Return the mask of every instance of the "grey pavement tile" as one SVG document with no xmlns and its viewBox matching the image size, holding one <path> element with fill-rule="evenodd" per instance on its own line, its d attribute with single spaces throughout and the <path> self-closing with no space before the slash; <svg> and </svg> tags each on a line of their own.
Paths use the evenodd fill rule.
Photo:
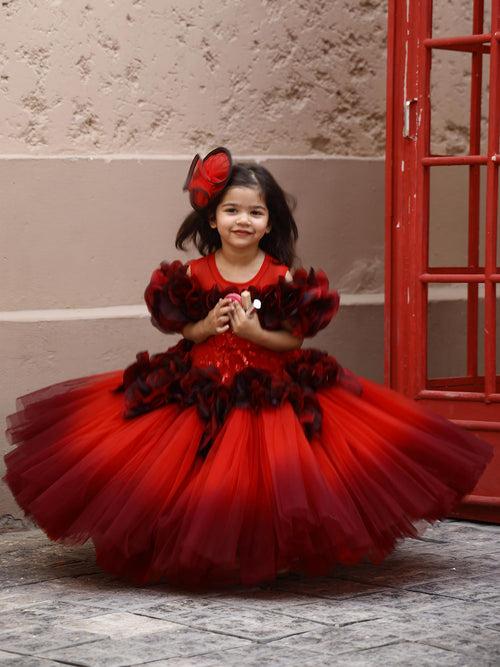
<svg viewBox="0 0 500 667">
<path fill-rule="evenodd" d="M 95 559 L 95 551 L 93 546 L 90 542 L 84 545 L 66 545 L 53 541 L 41 539 L 37 541 L 34 540 L 22 541 L 14 539 L 9 543 L 5 542 L 0 534 L 0 559 L 7 557 L 21 557 L 31 552 L 37 562 L 43 562 L 47 559 L 53 559 L 58 558 L 72 560 L 86 560 L 91 561 Z M 36 545 L 36 553 L 33 554 L 33 550 Z"/>
<path fill-rule="evenodd" d="M 112 610 L 133 609 L 140 609 L 156 603 L 179 601 L 189 597 L 185 592 L 180 592 L 164 587 L 152 588 L 128 585 L 118 582 L 111 582 L 105 585 L 95 582 L 77 590 L 61 591 L 60 598 L 65 601 L 77 602 L 82 605 L 90 605 Z M 202 598 L 208 596 L 204 595 L 191 593 L 190 597 L 197 597 Z"/>
<path fill-rule="evenodd" d="M 404 587 L 408 590 L 418 591 L 465 600 L 486 600 L 500 594 L 500 577 L 472 577 L 467 579 L 457 579 L 459 578 L 439 580 L 422 584 L 411 585 Z"/>
<path fill-rule="evenodd" d="M 459 572 L 457 568 L 444 566 L 438 569 L 430 566 L 427 568 L 423 567 L 412 569 L 395 569 L 392 573 L 389 569 L 382 572 L 371 571 L 356 573 L 352 573 L 344 578 L 355 581 L 368 583 L 372 582 L 377 584 L 382 587 L 400 588 L 404 588 L 432 581 L 451 578 L 455 576 L 463 578 L 478 574 L 477 569 L 471 567 L 465 573 L 462 567 Z M 490 574 L 490 570 L 487 570 L 487 574 Z"/>
<path fill-rule="evenodd" d="M 251 609 L 258 609 L 264 611 L 273 611 L 278 607 L 287 607 L 294 608 L 309 603 L 313 597 L 296 593 L 277 590 L 255 590 L 257 591 L 243 592 L 236 594 L 224 594 L 213 598 L 214 602 Z"/>
<path fill-rule="evenodd" d="M 32 544 L 36 543 L 40 544 L 44 544 L 49 542 L 48 538 L 43 532 L 38 529 L 32 529 L 34 530 L 18 531 L 9 531 L 0 533 L 0 553 L 14 549 L 26 544 Z"/>
<path fill-rule="evenodd" d="M 483 570 L 490 569 L 499 573 L 500 575 L 500 544 L 497 550 L 493 553 L 485 554 L 481 555 L 478 563 L 478 570 L 477 574 L 480 574 L 479 570 Z M 463 556 L 463 560 L 468 566 L 468 561 L 478 560 L 477 556 L 471 553 L 465 553 Z"/>
<path fill-rule="evenodd" d="M 326 655 L 284 646 L 280 647 L 276 646 L 254 644 L 244 648 L 230 649 L 226 651 L 220 651 L 203 654 L 189 658 L 174 658 L 151 662 L 151 667 L 214 667 L 225 666 L 232 667 L 239 665 L 250 667 L 262 667 L 269 664 L 275 667 L 331 667 L 336 664 L 342 664 L 336 662 L 331 655 Z"/>
<path fill-rule="evenodd" d="M 441 557 L 445 554 L 451 558 L 457 558 L 464 557 L 464 545 L 458 541 L 437 543 L 439 542 L 428 542 L 424 543 L 411 540 L 398 547 L 395 553 L 402 555 L 410 554 L 411 553 L 419 556 L 423 555 Z M 473 557 L 485 554 L 494 554 L 500 547 L 497 542 L 485 541 L 487 542 L 477 541 L 473 541 L 467 545 L 465 555 Z"/>
<path fill-rule="evenodd" d="M 489 532 L 496 534 L 500 534 L 500 528 L 498 524 L 485 523 L 477 521 L 470 521 L 463 519 L 455 519 L 449 518 L 437 522 L 433 525 L 442 530 L 452 532 L 454 531 L 463 532 L 478 530 L 482 533 Z"/>
<path fill-rule="evenodd" d="M 66 595 L 70 597 L 72 601 L 77 601 L 76 598 L 79 592 L 83 592 L 86 596 L 91 594 L 92 590 L 98 590 L 106 585 L 107 581 L 101 578 L 96 579 L 95 575 L 86 576 L 86 575 L 75 577 L 65 577 L 58 579 L 40 581 L 36 581 L 29 583 L 13 585 L 0 589 L 0 610 L 5 609 L 8 605 L 12 608 L 34 602 L 55 599 L 65 599 Z"/>
<path fill-rule="evenodd" d="M 98 615 L 102 615 L 103 611 L 101 607 L 93 607 L 89 605 L 81 605 L 77 603 L 64 602 L 59 600 L 54 599 L 49 602 L 44 601 L 21 607 L 11 610 L 2 620 L 2 632 L 0 632 L 0 639 L 3 631 L 13 628 L 17 628 L 38 622 L 49 623 L 57 621 L 77 619 Z"/>
<path fill-rule="evenodd" d="M 142 616 L 125 611 L 121 612 L 113 612 L 82 619 L 74 619 L 70 621 L 63 621 L 58 623 L 58 627 L 77 631 L 84 631 L 98 634 L 102 634 L 112 638 L 125 638 L 143 634 L 151 634 L 155 632 L 177 630 L 179 626 L 169 621 Z"/>
<path fill-rule="evenodd" d="M 477 601 L 470 601 L 467 606 L 461 612 L 463 620 L 477 626 L 489 625 L 496 622 L 499 617 L 498 608 L 493 605 L 484 605 L 482 600 Z"/>
<path fill-rule="evenodd" d="M 339 626 L 381 618 L 384 614 L 383 610 L 379 609 L 374 605 L 365 606 L 361 604 L 358 609 L 355 605 L 344 606 L 339 602 L 324 599 L 316 601 L 305 605 L 296 606 L 292 608 L 284 606 L 275 608 L 275 613 L 278 613 L 305 621 L 308 620 L 327 625 Z"/>
<path fill-rule="evenodd" d="M 500 664 L 500 633 L 490 629 L 480 627 L 472 629 L 464 628 L 453 633 L 447 633 L 427 639 L 424 643 L 434 646 L 456 651 L 464 654 L 472 659 L 481 660 L 488 660 L 495 661 L 496 665 Z"/>
<path fill-rule="evenodd" d="M 500 595 L 493 595 L 495 596 L 485 598 L 481 598 L 482 601 L 488 605 L 493 605 L 497 607 L 497 609 L 500 609 Z"/>
<path fill-rule="evenodd" d="M 484 540 L 489 539 L 494 540 L 500 538 L 500 526 L 497 524 L 492 524 L 468 522 L 460 520 L 454 523 L 449 523 L 446 527 L 443 532 L 447 536 L 444 538 L 448 541 L 455 539 L 467 539 L 472 538 L 480 540 Z"/>
<path fill-rule="evenodd" d="M 181 603 L 161 604 L 146 608 L 141 613 L 152 617 L 169 620 L 192 627 L 240 637 L 259 642 L 264 642 L 310 630 L 321 626 L 313 621 L 299 619 L 257 609 L 249 609 L 239 606 L 204 600 L 186 600 Z"/>
<path fill-rule="evenodd" d="M 415 616 L 426 622 L 434 620 L 438 624 L 443 621 L 451 623 L 465 623 L 480 627 L 496 622 L 498 619 L 498 613 L 496 608 L 492 605 L 487 605 L 480 601 L 468 601 L 454 600 L 452 604 L 442 609 L 436 608 L 428 608 L 420 609 Z"/>
<path fill-rule="evenodd" d="M 272 645 L 281 646 L 283 645 L 336 656 L 356 650 L 379 646 L 400 641 L 400 636 L 387 627 L 383 620 L 376 619 L 343 626 L 323 627 L 319 630 L 312 631 L 274 641 Z"/>
<path fill-rule="evenodd" d="M 390 610 L 392 609 L 400 611 L 410 610 L 418 610 L 431 608 L 444 609 L 449 606 L 454 604 L 454 600 L 449 600 L 444 598 L 423 593 L 398 589 L 388 589 L 350 599 L 342 602 L 343 605 L 349 605 L 355 608 L 364 607 L 368 608 L 372 607 L 376 609 L 384 608 Z"/>
<path fill-rule="evenodd" d="M 74 577 L 82 575 L 99 574 L 100 572 L 99 568 L 94 564 L 79 560 L 75 561 L 67 560 L 63 562 L 55 562 L 42 566 L 36 566 L 31 565 L 28 557 L 23 565 L 15 565 L 4 567 L 0 574 L 0 590 L 17 585 L 24 585 L 32 583 L 55 580 L 65 577 Z"/>
<path fill-rule="evenodd" d="M 482 574 L 478 571 L 482 566 L 482 561 L 465 561 L 462 555 L 451 556 L 444 551 L 440 555 L 431 556 L 426 554 L 420 554 L 409 552 L 394 554 L 377 565 L 367 563 L 354 566 L 338 568 L 335 577 L 347 580 L 362 582 L 374 585 L 397 587 L 440 579 L 448 578 L 454 575 L 464 577 Z M 485 568 L 488 572 L 492 567 L 488 564 Z"/>
<path fill-rule="evenodd" d="M 488 628 L 488 629 L 496 631 L 500 633 L 500 620 L 496 622 L 490 622 L 486 623 L 484 627 Z"/>
<path fill-rule="evenodd" d="M 125 583 L 113 578 L 108 578 L 96 576 L 64 577 L 58 580 L 9 587 L 0 591 L 0 611 L 16 611 L 20 612 L 22 608 L 29 607 L 38 602 L 41 606 L 30 610 L 34 613 L 43 608 L 40 603 L 45 603 L 47 610 L 51 610 L 53 601 L 73 606 L 78 604 L 83 613 L 89 607 L 101 615 L 107 609 L 119 611 L 146 607 L 151 604 L 160 602 L 186 599 L 189 595 L 173 591 L 165 586 L 143 587 Z M 191 598 L 199 597 L 193 593 L 190 593 Z"/>
<path fill-rule="evenodd" d="M 471 622 L 467 621 L 460 617 L 446 615 L 443 609 L 443 613 L 437 611 L 427 614 L 420 612 L 391 612 L 383 617 L 383 621 L 387 629 L 402 639 L 414 641 L 425 641 L 434 636 L 438 636 L 447 633 L 459 632 L 462 628 L 467 628 L 473 631 L 476 626 Z"/>
<path fill-rule="evenodd" d="M 48 650 L 63 648 L 103 639 L 103 635 L 98 635 L 94 633 L 78 630 L 70 630 L 57 625 L 52 625 L 45 623 L 36 624 L 25 626 L 20 629 L 3 630 L 0 634 L 0 642 L 2 649 L 29 654 L 33 654 Z"/>
<path fill-rule="evenodd" d="M 248 645 L 250 642 L 242 639 L 214 633 L 199 631 L 178 626 L 178 629 L 137 636 L 125 639 L 104 639 L 100 641 L 62 649 L 39 652 L 38 656 L 76 664 L 86 667 L 125 667 L 173 657 L 187 657 L 228 648 Z"/>
<path fill-rule="evenodd" d="M 54 667 L 61 664 L 51 660 L 25 655 L 3 652 L 5 651 L 0 651 L 0 665 L 3 667 Z"/>
<path fill-rule="evenodd" d="M 500 638 L 498 612 L 500 601 L 499 580 L 500 526 L 445 520 L 427 528 L 421 539 L 401 540 L 393 553 L 378 566 L 365 561 L 355 566 L 338 566 L 326 577 L 310 578 L 292 574 L 258 586 L 216 590 L 186 591 L 167 584 L 136 586 L 95 568 L 92 543 L 68 546 L 52 542 L 39 530 L 0 533 L 0 561 L 10 574 L 0 581 L 0 612 L 8 627 L 0 635 L 0 667 L 8 660 L 19 666 L 33 654 L 33 667 L 67 663 L 100 667 L 150 663 L 158 665 L 266 665 L 364 665 L 384 664 L 454 665 L 468 667 L 476 651 L 478 667 L 489 665 L 491 649 Z M 399 653 L 404 649 L 414 662 L 397 662 Z M 13 655 L 20 650 L 28 655 Z M 458 653 L 462 662 L 454 662 Z"/>
<path fill-rule="evenodd" d="M 413 594 L 403 591 L 393 590 L 341 600 L 333 600 L 325 599 L 312 601 L 307 604 L 288 608 L 284 606 L 277 606 L 275 611 L 292 617 L 311 620 L 330 625 L 345 625 L 373 619 L 382 618 L 398 611 L 403 612 L 410 610 L 415 611 L 422 609 L 432 609 L 439 613 L 446 614 L 446 607 L 453 604 L 453 601 L 424 594 Z"/>
<path fill-rule="evenodd" d="M 349 654 L 343 654 L 343 664 L 347 667 L 363 667 L 383 665 L 387 667 L 437 667 L 479 667 L 478 663 L 466 658 L 459 653 L 441 648 L 404 641 Z"/>
<path fill-rule="evenodd" d="M 339 599 L 353 597 L 379 591 L 384 587 L 370 583 L 360 582 L 337 578 L 326 577 L 310 580 L 306 578 L 294 579 L 283 579 L 270 586 L 268 590 L 275 591 L 281 591 L 301 594 L 305 596 L 331 598 Z"/>
</svg>

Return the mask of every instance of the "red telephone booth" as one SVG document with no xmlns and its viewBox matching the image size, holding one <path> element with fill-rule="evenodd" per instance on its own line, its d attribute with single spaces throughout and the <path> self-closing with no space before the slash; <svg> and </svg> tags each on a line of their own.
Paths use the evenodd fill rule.
<svg viewBox="0 0 500 667">
<path fill-rule="evenodd" d="M 388 47 L 386 190 L 386 245 L 385 378 L 388 385 L 476 433 L 496 446 L 495 456 L 471 495 L 466 498 L 454 516 L 500 522 L 500 375 L 500 354 L 496 352 L 500 333 L 496 318 L 496 286 L 500 279 L 498 240 L 499 203 L 498 170 L 500 159 L 500 0 L 470 0 L 470 22 L 462 34 L 451 33 L 445 20 L 436 28 L 432 10 L 438 11 L 436 0 L 389 0 Z M 466 140 L 463 154 L 452 149 L 434 151 L 433 130 L 439 123 L 444 104 L 463 114 L 465 120 L 458 129 Z M 448 86 L 451 75 L 435 76 L 437 66 L 447 58 L 463 58 L 469 77 L 458 77 L 456 88 Z M 464 3 L 457 3 L 452 24 L 463 17 Z M 431 245 L 441 234 L 441 252 L 436 253 Z M 463 255 L 450 250 L 463 241 Z M 449 122 L 447 132 L 457 129 Z"/>
</svg>

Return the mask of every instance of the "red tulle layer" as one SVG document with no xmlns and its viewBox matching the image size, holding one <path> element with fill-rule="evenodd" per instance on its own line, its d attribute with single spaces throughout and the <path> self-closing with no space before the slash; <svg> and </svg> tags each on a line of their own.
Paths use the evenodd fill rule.
<svg viewBox="0 0 500 667">
<path fill-rule="evenodd" d="M 16 447 L 5 456 L 7 471 L 4 478 L 22 509 L 54 540 L 77 544 L 91 538 L 96 548 L 96 561 L 103 569 L 140 584 L 163 580 L 188 586 L 250 584 L 272 580 L 281 568 L 316 576 L 332 571 L 337 563 L 355 563 L 365 558 L 378 563 L 394 548 L 397 539 L 418 534 L 414 523 L 421 519 L 432 521 L 446 516 L 463 495 L 471 491 L 491 457 L 491 446 L 385 387 L 359 377 L 363 390 L 361 396 L 336 385 L 317 392 L 323 415 L 322 431 L 309 442 L 290 403 L 256 412 L 239 406 L 230 411 L 205 460 L 196 455 L 204 425 L 195 408 L 173 403 L 130 420 L 123 419 L 123 395 L 111 392 L 121 380 L 122 370 L 54 385 L 20 398 L 17 413 L 9 417 L 7 436 Z"/>
</svg>

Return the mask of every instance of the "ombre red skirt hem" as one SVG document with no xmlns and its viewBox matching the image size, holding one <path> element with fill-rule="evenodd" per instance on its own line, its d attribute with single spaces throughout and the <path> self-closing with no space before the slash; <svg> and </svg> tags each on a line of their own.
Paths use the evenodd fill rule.
<svg viewBox="0 0 500 667">
<path fill-rule="evenodd" d="M 335 384 L 315 392 L 322 414 L 321 430 L 309 440 L 296 412 L 288 401 L 276 407 L 231 407 L 204 457 L 199 456 L 199 444 L 206 427 L 195 405 L 188 406 L 174 402 L 128 420 L 123 417 L 123 394 L 112 392 L 122 379 L 122 370 L 67 381 L 18 398 L 18 411 L 8 417 L 7 436 L 14 447 L 5 457 L 7 469 L 4 478 L 21 509 L 53 540 L 71 544 L 93 540 L 97 564 L 110 573 L 139 584 L 164 581 L 190 586 L 252 585 L 273 580 L 281 569 L 313 576 L 331 573 L 337 564 L 354 564 L 364 559 L 377 563 L 385 558 L 401 538 L 418 536 L 417 522 L 443 519 L 473 489 L 492 455 L 492 446 L 387 388 L 359 376 L 361 394 Z"/>
</svg>

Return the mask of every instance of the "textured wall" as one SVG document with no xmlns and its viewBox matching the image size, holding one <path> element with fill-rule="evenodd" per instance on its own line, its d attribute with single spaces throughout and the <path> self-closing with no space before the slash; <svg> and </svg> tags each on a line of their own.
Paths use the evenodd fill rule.
<svg viewBox="0 0 500 667">
<path fill-rule="evenodd" d="M 457 51 L 448 52 L 441 50 L 434 50 L 432 59 L 431 80 L 431 152 L 438 154 L 463 154 L 468 152 L 469 142 L 469 125 L 471 78 L 471 54 Z M 435 0 L 433 4 L 433 36 L 438 37 L 472 34 L 473 18 L 473 3 L 469 0 Z M 489 73 L 489 56 L 483 56 L 482 96 L 484 101 L 481 112 L 481 151 L 485 153 L 487 144 L 487 120 L 489 87 L 488 83 Z M 484 20 L 483 29 L 485 33 L 491 31 L 491 5 L 494 0 L 484 0 Z"/>
<path fill-rule="evenodd" d="M 0 93 L 3 97 L 0 130 L 0 153 L 68 154 L 95 153 L 188 153 L 224 143 L 240 154 L 335 154 L 372 156 L 384 154 L 386 1 L 366 0 L 354 3 L 347 0 L 243 0 L 29 0 L 4 0 L 0 6 Z"/>
<path fill-rule="evenodd" d="M 0 409 L 0 420 L 14 409 L 14 397 L 58 380 L 126 366 L 138 350 L 158 351 L 173 342 L 151 328 L 145 313 L 135 312 L 151 270 L 161 259 L 176 256 L 171 241 L 189 204 L 180 189 L 192 154 L 227 144 L 236 156 L 254 155 L 264 160 L 284 187 L 298 196 L 297 217 L 301 232 L 299 251 L 304 263 L 323 266 L 342 293 L 343 307 L 334 325 L 323 331 L 313 343 L 335 354 L 343 364 L 373 379 L 382 380 L 383 350 L 382 294 L 383 282 L 383 193 L 385 134 L 386 0 L 125 0 L 1 0 L 0 5 L 0 279 L 0 348 L 5 351 Z M 466 152 L 468 73 L 471 61 L 462 54 L 438 55 L 433 67 L 433 151 Z M 436 3 L 435 30 L 438 35 L 470 33 L 470 0 L 445 0 Z M 433 216 L 433 258 L 449 245 L 449 225 L 457 208 L 438 209 Z M 0 507 L 19 512 L 5 488 L 0 488 Z M 435 210 L 442 190 L 434 187 L 431 204 Z"/>
</svg>

